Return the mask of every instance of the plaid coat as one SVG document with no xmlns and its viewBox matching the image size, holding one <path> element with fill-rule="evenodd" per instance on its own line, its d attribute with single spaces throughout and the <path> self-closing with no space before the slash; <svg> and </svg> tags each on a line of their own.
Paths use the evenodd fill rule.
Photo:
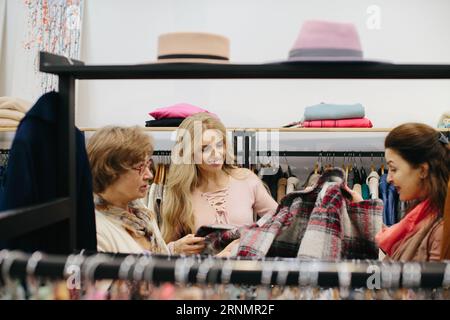
<svg viewBox="0 0 450 320">
<path fill-rule="evenodd" d="M 344 174 L 341 169 L 337 168 L 325 173 L 312 188 L 290 194 L 283 198 L 274 216 L 266 215 L 255 224 L 228 231 L 212 233 L 206 237 L 207 248 L 206 252 L 212 254 L 220 252 L 227 244 L 236 239 L 241 238 L 237 254 L 238 256 L 251 257 L 273 256 L 330 259 L 378 259 L 378 248 L 375 242 L 375 236 L 381 228 L 382 220 L 383 204 L 381 200 L 367 200 L 357 203 L 352 203 L 344 196 L 346 192 L 343 188 Z"/>
<path fill-rule="evenodd" d="M 329 259 L 376 259 L 378 255 L 378 249 L 375 242 L 375 235 L 381 229 L 383 204 L 381 200 L 367 200 L 357 203 L 352 203 L 344 196 L 345 192 L 343 188 L 344 174 L 341 169 L 336 168 L 323 175 L 312 189 L 293 193 L 286 196 L 282 201 L 275 214 L 263 224 L 245 227 L 240 230 L 241 238 L 237 255 L 249 257 L 278 256 Z"/>
</svg>

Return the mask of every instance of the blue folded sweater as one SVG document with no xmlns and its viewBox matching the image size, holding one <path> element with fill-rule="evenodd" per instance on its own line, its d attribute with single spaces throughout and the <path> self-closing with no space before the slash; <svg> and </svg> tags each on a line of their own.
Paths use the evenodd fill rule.
<svg viewBox="0 0 450 320">
<path fill-rule="evenodd" d="M 304 120 L 316 120 L 339 119 L 362 118 L 366 115 L 365 114 L 364 108 L 360 103 L 354 104 L 335 104 L 321 103 L 316 105 L 310 106 L 305 108 L 304 116 Z"/>
</svg>

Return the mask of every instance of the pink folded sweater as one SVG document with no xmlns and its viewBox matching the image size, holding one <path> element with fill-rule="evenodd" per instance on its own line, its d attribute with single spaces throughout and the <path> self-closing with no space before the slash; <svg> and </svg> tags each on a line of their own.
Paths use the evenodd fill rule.
<svg viewBox="0 0 450 320">
<path fill-rule="evenodd" d="M 354 119 L 349 119 L 327 120 L 312 120 L 303 122 L 303 127 L 320 128 L 372 128 L 373 126 L 370 120 L 366 118 L 356 118 Z"/>
</svg>

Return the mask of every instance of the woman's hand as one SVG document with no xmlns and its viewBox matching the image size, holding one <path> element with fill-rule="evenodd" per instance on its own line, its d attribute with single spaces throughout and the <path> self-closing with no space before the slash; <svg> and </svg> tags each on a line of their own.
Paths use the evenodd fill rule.
<svg viewBox="0 0 450 320">
<path fill-rule="evenodd" d="M 239 245 L 239 243 L 240 239 L 237 239 L 233 241 L 228 245 L 219 253 L 215 256 L 220 257 L 227 257 L 231 256 L 231 254 L 234 248 Z"/>
<path fill-rule="evenodd" d="M 197 237 L 196 238 L 194 234 L 189 234 L 184 237 L 174 242 L 174 248 L 175 254 L 185 254 L 189 255 L 198 254 L 202 252 L 205 247 L 204 237 Z"/>
<path fill-rule="evenodd" d="M 347 192 L 349 192 L 352 197 L 352 202 L 356 202 L 355 203 L 359 202 L 364 201 L 364 200 L 361 195 L 357 192 L 351 189 L 346 185 L 344 187 Z"/>
</svg>

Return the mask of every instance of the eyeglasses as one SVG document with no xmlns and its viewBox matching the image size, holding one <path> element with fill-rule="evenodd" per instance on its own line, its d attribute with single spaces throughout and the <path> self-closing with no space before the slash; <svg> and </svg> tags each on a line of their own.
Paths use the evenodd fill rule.
<svg viewBox="0 0 450 320">
<path fill-rule="evenodd" d="M 135 167 L 133 167 L 130 169 L 138 171 L 141 176 L 144 175 L 146 169 L 149 169 L 150 172 L 152 172 L 152 166 L 153 162 L 152 159 L 148 160 Z"/>
</svg>

